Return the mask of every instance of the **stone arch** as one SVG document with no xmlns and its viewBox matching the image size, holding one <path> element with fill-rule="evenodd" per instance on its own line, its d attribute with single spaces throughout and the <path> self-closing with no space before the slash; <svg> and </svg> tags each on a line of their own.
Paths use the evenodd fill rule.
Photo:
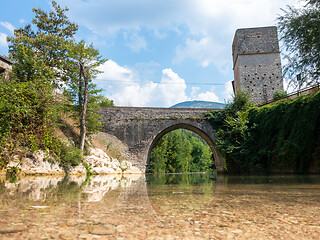
<svg viewBox="0 0 320 240">
<path fill-rule="evenodd" d="M 213 155 L 214 160 L 216 168 L 220 173 L 221 171 L 221 165 L 223 169 L 223 164 L 221 155 L 218 153 L 214 147 L 214 140 L 212 136 L 210 136 L 205 132 L 199 128 L 190 124 L 186 123 L 176 123 L 159 131 L 155 136 L 151 142 L 148 147 L 146 165 L 146 172 L 147 172 L 149 164 L 151 153 L 153 148 L 158 141 L 166 134 L 172 131 L 179 129 L 185 129 L 193 132 L 197 134 L 204 139 L 204 140 L 209 146 Z"/>
</svg>

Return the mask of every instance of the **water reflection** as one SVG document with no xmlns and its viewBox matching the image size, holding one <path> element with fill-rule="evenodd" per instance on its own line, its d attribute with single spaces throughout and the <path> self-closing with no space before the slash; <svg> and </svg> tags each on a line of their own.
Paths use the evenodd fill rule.
<svg viewBox="0 0 320 240">
<path fill-rule="evenodd" d="M 173 174 L 147 175 L 109 175 L 95 176 L 89 179 L 82 177 L 36 177 L 22 178 L 15 183 L 10 183 L 4 179 L 0 179 L 0 239 L 91 239 L 103 237 L 107 239 L 152 239 L 157 238 L 184 239 L 224 239 L 228 238 L 245 239 L 266 239 L 270 238 L 279 239 L 308 239 L 317 238 L 320 234 L 320 176 L 279 176 L 251 177 L 218 176 L 214 174 Z"/>
<path fill-rule="evenodd" d="M 126 188 L 130 186 L 133 182 L 138 180 L 143 175 L 137 174 L 123 176 L 121 175 L 116 174 L 118 175 L 107 175 L 97 176 L 93 177 L 83 189 L 83 193 L 87 195 L 87 201 L 90 202 L 97 202 L 102 200 L 106 193 L 107 193 L 120 187 L 122 188 Z"/>
<path fill-rule="evenodd" d="M 147 181 L 149 185 L 164 185 L 171 184 L 190 185 L 214 185 L 217 179 L 217 177 L 216 173 L 212 173 L 196 174 L 191 173 L 189 174 L 148 174 L 146 175 Z"/>
<path fill-rule="evenodd" d="M 55 196 L 66 198 L 70 198 L 81 193 L 86 201 L 91 202 L 97 202 L 102 200 L 105 194 L 120 187 L 123 188 L 129 187 L 133 182 L 138 180 L 143 175 L 137 174 L 133 174 L 124 176 L 117 174 L 112 175 L 91 176 L 91 178 L 87 178 L 84 176 L 76 176 L 54 177 L 50 176 L 24 177 L 13 183 L 4 179 L 0 179 L 0 194 L 10 196 L 30 199 L 36 201 L 40 200 L 44 201 L 48 198 L 53 198 Z"/>
<path fill-rule="evenodd" d="M 137 174 L 121 175 L 117 174 L 113 175 L 103 175 L 93 176 L 89 179 L 84 176 L 77 176 L 55 177 L 51 176 L 33 177 L 25 177 L 17 180 L 14 184 L 0 177 L 0 194 L 6 194 L 12 196 L 26 197 L 31 200 L 44 200 L 56 193 L 61 196 L 82 193 L 82 198 L 89 202 L 98 202 L 102 200 L 106 194 L 119 188 L 124 189 L 129 187 L 134 183 L 138 183 L 138 187 L 134 190 L 145 193 L 150 197 L 163 194 L 190 195 L 200 194 L 213 196 L 217 189 L 226 189 L 230 186 L 235 189 L 252 185 L 248 188 L 255 189 L 254 185 L 260 185 L 265 188 L 269 186 L 273 188 L 278 185 L 297 186 L 307 184 L 319 184 L 320 180 L 320 176 L 301 175 L 283 176 L 218 176 L 214 173 L 210 174 L 149 174 L 145 175 Z M 144 190 L 138 189 L 142 187 L 146 188 Z"/>
</svg>

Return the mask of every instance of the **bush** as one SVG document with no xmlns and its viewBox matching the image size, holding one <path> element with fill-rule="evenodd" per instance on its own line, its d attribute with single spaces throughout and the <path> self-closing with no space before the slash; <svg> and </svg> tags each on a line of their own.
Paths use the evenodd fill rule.
<svg viewBox="0 0 320 240">
<path fill-rule="evenodd" d="M 226 157 L 227 167 L 230 173 L 253 174 L 265 174 L 279 172 L 306 173 L 312 170 L 320 172 L 320 92 L 314 94 L 301 96 L 293 100 L 280 101 L 271 105 L 266 105 L 262 107 L 252 107 L 233 115 L 226 110 L 222 112 L 216 112 L 208 114 L 208 120 L 217 131 L 216 136 L 216 146 Z M 319 166 L 317 170 L 310 168 Z"/>
<path fill-rule="evenodd" d="M 276 90 L 273 96 L 273 99 L 274 101 L 282 99 L 287 97 L 288 95 L 286 91 L 282 90 Z"/>
<path fill-rule="evenodd" d="M 55 128 L 55 121 L 57 114 L 57 104 L 54 100 L 52 93 L 53 87 L 45 80 L 39 79 L 32 81 L 17 81 L 14 76 L 7 82 L 0 78 L 0 165 L 0 169 L 5 168 L 12 156 L 18 154 L 20 150 L 33 152 L 41 149 L 47 151 L 57 159 L 62 166 L 72 165 L 76 165 L 82 160 L 81 156 L 81 152 L 70 147 L 66 147 L 59 139 L 54 136 Z"/>
</svg>

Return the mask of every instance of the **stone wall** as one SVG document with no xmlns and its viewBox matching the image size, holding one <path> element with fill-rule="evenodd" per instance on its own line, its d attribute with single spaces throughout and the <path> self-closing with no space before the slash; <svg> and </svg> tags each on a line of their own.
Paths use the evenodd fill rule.
<svg viewBox="0 0 320 240">
<path fill-rule="evenodd" d="M 281 64 L 279 47 L 277 31 L 277 27 L 263 27 L 261 28 L 238 29 L 235 34 L 232 48 L 233 52 L 234 80 L 234 87 L 235 93 L 240 90 L 245 91 L 249 93 L 253 102 L 256 104 L 260 104 L 271 100 L 276 90 L 283 90 L 283 86 Z"/>
<path fill-rule="evenodd" d="M 148 161 L 153 145 L 165 134 L 176 129 L 183 128 L 194 132 L 201 136 L 208 144 L 212 149 L 215 159 L 216 166 L 219 171 L 223 171 L 223 162 L 220 156 L 213 147 L 214 143 L 214 131 L 209 123 L 205 119 L 205 115 L 208 111 L 208 109 L 194 109 L 160 108 L 141 108 L 119 107 L 107 107 L 100 109 L 101 120 L 103 123 L 102 131 L 107 133 L 113 135 L 128 146 L 128 150 L 130 153 L 130 159 L 128 159 L 133 165 L 138 167 L 141 171 L 145 171 L 148 165 Z"/>
</svg>

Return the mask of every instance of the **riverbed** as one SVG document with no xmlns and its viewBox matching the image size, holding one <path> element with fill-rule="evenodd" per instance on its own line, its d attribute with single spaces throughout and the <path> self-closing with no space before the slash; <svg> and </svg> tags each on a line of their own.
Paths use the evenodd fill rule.
<svg viewBox="0 0 320 240">
<path fill-rule="evenodd" d="M 183 174 L 153 175 L 133 174 L 131 175 L 112 175 L 94 176 L 90 178 L 82 177 L 26 177 L 10 181 L 5 179 L 0 179 L 0 239 L 320 239 L 320 176 L 273 176 L 245 177 L 221 176 L 214 174 Z"/>
</svg>

